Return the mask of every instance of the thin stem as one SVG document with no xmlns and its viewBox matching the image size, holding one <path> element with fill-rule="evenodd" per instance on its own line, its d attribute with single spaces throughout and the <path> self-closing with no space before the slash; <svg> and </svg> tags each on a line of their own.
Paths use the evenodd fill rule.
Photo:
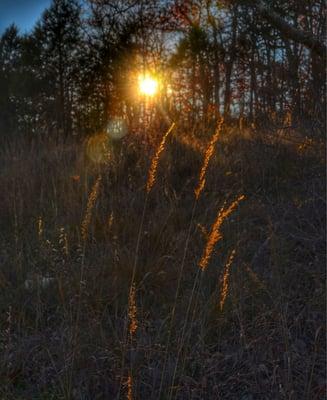
<svg viewBox="0 0 327 400">
<path fill-rule="evenodd" d="M 134 284 L 137 267 L 138 263 L 139 251 L 144 223 L 145 217 L 148 201 L 148 193 L 147 191 L 143 208 L 141 220 L 138 233 L 135 251 L 134 263 L 132 271 L 132 275 L 130 284 L 129 295 L 129 299 L 130 297 L 132 288 Z M 128 334 L 128 323 L 126 325 L 123 337 L 123 343 L 125 343 L 122 354 L 121 365 L 121 376 L 119 390 L 117 396 L 119 400 L 121 391 L 122 383 L 124 374 L 123 373 L 125 365 L 125 357 L 127 352 L 129 335 Z"/>
<path fill-rule="evenodd" d="M 186 257 L 190 240 L 192 226 L 196 209 L 197 202 L 195 198 L 193 205 L 192 213 L 187 235 L 182 261 L 179 274 L 177 286 L 175 294 L 174 303 L 173 307 L 169 326 L 167 342 L 165 348 L 165 355 L 160 386 L 158 397 L 159 399 L 161 394 L 165 372 L 166 365 L 168 354 L 170 338 L 171 338 L 172 327 L 174 320 L 176 311 L 176 307 L 180 289 L 183 272 L 184 270 Z"/>
</svg>

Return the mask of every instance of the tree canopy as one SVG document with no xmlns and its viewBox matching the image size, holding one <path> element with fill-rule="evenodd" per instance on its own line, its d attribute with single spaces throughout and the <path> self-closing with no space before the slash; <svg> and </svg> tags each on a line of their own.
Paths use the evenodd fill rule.
<svg viewBox="0 0 327 400">
<path fill-rule="evenodd" d="M 120 1 L 90 0 L 83 2 L 63 0 L 53 0 L 32 31 L 22 36 L 15 25 L 8 27 L 0 38 L 0 123 L 1 137 L 9 138 L 19 134 L 30 136 L 43 135 L 66 138 L 74 135 L 83 136 L 87 133 L 101 129 L 110 116 L 119 114 L 131 121 L 137 122 L 141 106 L 132 95 L 131 76 L 139 71 L 149 68 L 170 77 L 166 82 L 170 89 L 170 113 L 177 115 L 186 123 L 193 124 L 197 121 L 208 123 L 222 113 L 227 118 L 243 118 L 251 122 L 282 120 L 290 113 L 294 125 L 309 121 L 316 121 L 321 132 L 324 127 L 325 91 L 324 77 L 325 71 L 325 2 L 311 0 L 304 2 L 279 0 L 272 3 L 264 0 L 249 1 L 245 0 L 217 1 L 206 0 L 166 1 L 152 0 Z"/>
</svg>

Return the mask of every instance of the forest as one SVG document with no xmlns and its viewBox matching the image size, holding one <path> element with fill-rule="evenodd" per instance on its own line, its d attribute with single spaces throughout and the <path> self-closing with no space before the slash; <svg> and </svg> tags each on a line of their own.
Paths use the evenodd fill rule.
<svg viewBox="0 0 327 400">
<path fill-rule="evenodd" d="M 168 400 L 323 400 L 326 394 L 326 2 L 322 0 L 52 0 L 31 30 L 24 33 L 13 23 L 0 34 L 0 400 L 50 400 L 153 399 Z"/>
</svg>

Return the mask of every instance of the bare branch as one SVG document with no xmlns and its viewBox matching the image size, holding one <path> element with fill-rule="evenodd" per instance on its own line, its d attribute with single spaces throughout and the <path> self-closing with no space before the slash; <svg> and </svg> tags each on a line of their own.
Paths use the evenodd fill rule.
<svg viewBox="0 0 327 400">
<path fill-rule="evenodd" d="M 253 0 L 254 5 L 261 15 L 274 26 L 274 27 L 280 31 L 282 35 L 289 39 L 293 40 L 298 43 L 302 44 L 317 54 L 322 57 L 326 57 L 326 46 L 310 32 L 301 30 L 294 27 L 285 21 L 281 16 L 268 6 L 261 0 Z"/>
</svg>

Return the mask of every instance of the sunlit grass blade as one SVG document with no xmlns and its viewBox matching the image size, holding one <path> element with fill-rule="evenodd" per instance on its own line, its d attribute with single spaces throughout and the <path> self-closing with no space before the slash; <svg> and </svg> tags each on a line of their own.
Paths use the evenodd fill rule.
<svg viewBox="0 0 327 400">
<path fill-rule="evenodd" d="M 224 121 L 224 120 L 225 119 L 221 118 L 218 124 L 215 132 L 210 141 L 205 153 L 203 164 L 201 169 L 200 172 L 198 184 L 194 192 L 195 192 L 196 199 L 198 199 L 204 187 L 206 182 L 206 178 L 205 178 L 209 163 L 210 160 L 214 152 L 215 146 L 221 133 Z"/>
<path fill-rule="evenodd" d="M 222 238 L 222 234 L 220 230 L 222 224 L 227 217 L 233 212 L 234 212 L 240 202 L 245 199 L 245 195 L 241 195 L 226 209 L 223 207 L 218 213 L 215 221 L 213 225 L 209 234 L 207 243 L 202 256 L 198 265 L 199 265 L 200 269 L 205 270 L 207 267 L 216 243 Z"/>
<path fill-rule="evenodd" d="M 230 273 L 230 269 L 234 260 L 236 252 L 235 248 L 231 253 L 224 268 L 224 269 L 222 277 L 222 281 L 220 299 L 219 306 L 220 304 L 220 310 L 222 311 L 228 294 L 229 282 Z"/>
<path fill-rule="evenodd" d="M 94 208 L 96 201 L 98 197 L 99 189 L 102 177 L 99 175 L 95 183 L 92 188 L 92 189 L 88 198 L 86 210 L 81 226 L 81 233 L 82 239 L 84 243 L 86 242 L 88 235 L 89 226 L 91 222 L 93 208 Z"/>
<path fill-rule="evenodd" d="M 146 186 L 146 190 L 148 194 L 151 190 L 155 182 L 159 159 L 160 159 L 160 155 L 163 151 L 164 150 L 166 141 L 169 135 L 175 127 L 175 123 L 172 123 L 172 124 L 165 134 L 162 138 L 162 139 L 151 162 L 150 169 L 149 168 L 148 178 Z"/>
</svg>

